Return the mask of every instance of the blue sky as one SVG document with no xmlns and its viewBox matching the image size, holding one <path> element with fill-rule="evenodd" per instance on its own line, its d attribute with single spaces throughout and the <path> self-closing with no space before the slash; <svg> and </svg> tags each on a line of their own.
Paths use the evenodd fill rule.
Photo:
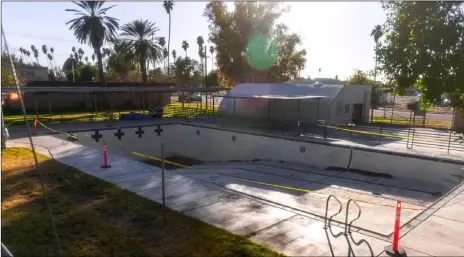
<svg viewBox="0 0 464 257">
<path fill-rule="evenodd" d="M 302 48 L 307 49 L 307 59 L 306 68 L 301 72 L 301 76 L 322 77 L 333 77 L 337 75 L 343 79 L 353 73 L 355 69 L 369 70 L 374 68 L 374 42 L 369 33 L 375 25 L 384 23 L 386 17 L 378 2 L 286 2 L 285 5 L 290 5 L 290 12 L 284 14 L 280 21 L 288 25 L 291 31 L 299 33 L 303 41 Z M 77 48 L 82 47 L 89 59 L 93 51 L 86 45 L 78 44 L 65 22 L 73 18 L 73 14 L 63 11 L 67 8 L 74 8 L 74 4 L 70 2 L 2 2 L 2 23 L 11 50 L 18 52 L 19 47 L 30 49 L 30 45 L 35 45 L 38 49 L 44 44 L 55 49 L 56 64 L 61 65 L 71 52 L 73 45 Z M 202 13 L 207 2 L 176 2 L 172 15 L 171 49 L 175 49 L 179 55 L 185 55 L 180 43 L 185 39 L 190 43 L 189 56 L 197 58 L 197 50 L 196 37 L 203 36 L 207 41 L 208 35 L 208 24 Z M 118 5 L 108 12 L 109 15 L 120 19 L 120 25 L 135 19 L 148 19 L 156 23 L 160 29 L 159 36 L 168 36 L 168 17 L 163 8 L 161 2 L 112 2 Z M 45 58 L 42 54 L 39 60 L 43 65 L 47 62 Z M 211 67 L 210 60 L 207 66 Z"/>
</svg>

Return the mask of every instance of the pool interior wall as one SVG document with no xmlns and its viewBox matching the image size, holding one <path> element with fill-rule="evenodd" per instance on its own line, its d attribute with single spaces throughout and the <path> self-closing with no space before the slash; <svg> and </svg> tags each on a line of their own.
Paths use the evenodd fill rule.
<svg viewBox="0 0 464 257">
<path fill-rule="evenodd" d="M 157 157 L 161 157 L 161 143 L 164 143 L 164 156 L 182 156 L 207 162 L 219 162 L 261 160 L 273 160 L 307 165 L 323 170 L 329 167 L 347 167 L 350 159 L 350 148 L 297 140 L 290 140 L 264 135 L 260 135 L 244 132 L 227 130 L 204 126 L 179 124 L 161 126 L 162 131 L 159 136 L 156 131 L 158 126 L 145 126 L 137 128 L 120 128 L 124 135 L 120 139 L 116 136 L 117 128 L 99 131 L 105 139 L 109 153 L 134 158 L 128 151 L 133 151 Z M 453 163 L 439 162 L 422 158 L 414 158 L 386 152 L 382 153 L 366 150 L 352 150 L 352 157 L 350 168 L 389 174 L 396 180 L 400 180 L 410 188 L 430 192 L 445 193 L 453 188 L 460 182 L 462 165 Z M 102 138 L 97 143 L 92 137 L 95 131 L 77 133 L 80 138 L 79 143 L 89 147 L 101 149 L 102 145 Z M 137 130 L 144 132 L 136 134 Z"/>
</svg>

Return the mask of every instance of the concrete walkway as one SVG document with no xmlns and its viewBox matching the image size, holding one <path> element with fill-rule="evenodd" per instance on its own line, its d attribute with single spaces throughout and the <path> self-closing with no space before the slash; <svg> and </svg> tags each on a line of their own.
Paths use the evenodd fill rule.
<svg viewBox="0 0 464 257">
<path fill-rule="evenodd" d="M 389 240 L 369 237 L 356 231 L 345 236 L 342 229 L 334 223 L 328 230 L 323 229 L 324 223 L 323 219 L 304 216 L 292 210 L 229 191 L 225 189 L 171 172 L 166 170 L 166 197 L 168 207 L 234 233 L 247 236 L 253 241 L 270 247 L 289 256 L 345 256 L 351 252 L 356 256 L 374 256 L 385 255 L 384 246 L 390 244 Z M 161 202 L 161 172 L 159 168 L 115 155 L 109 154 L 110 169 L 101 169 L 101 151 L 84 147 L 78 144 L 64 141 L 61 136 L 36 136 L 34 140 L 37 151 L 91 175 L 105 180 L 157 202 Z M 464 255 L 464 237 L 459 231 L 464 231 L 464 192 L 454 193 L 448 203 L 407 233 L 401 243 L 406 249 L 409 256 L 446 255 Z M 7 145 L 29 147 L 27 137 L 9 141 Z"/>
</svg>

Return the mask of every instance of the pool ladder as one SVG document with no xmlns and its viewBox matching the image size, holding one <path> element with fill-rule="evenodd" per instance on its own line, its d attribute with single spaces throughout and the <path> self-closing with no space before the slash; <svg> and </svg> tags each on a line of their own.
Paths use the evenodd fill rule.
<svg viewBox="0 0 464 257">
<path fill-rule="evenodd" d="M 342 235 L 342 234 L 346 236 L 348 241 L 348 235 L 354 244 L 358 246 L 364 243 L 368 246 L 369 250 L 370 250 L 371 256 L 374 256 L 373 250 L 369 244 L 364 238 L 356 242 L 353 238 L 351 233 L 351 229 L 353 222 L 359 219 L 361 215 L 361 209 L 359 205 L 355 200 L 350 198 L 346 205 L 346 209 L 344 225 L 344 232 L 338 233 L 340 234 L 335 235 L 331 232 L 333 236 L 338 237 Z M 329 195 L 326 202 L 326 207 L 324 223 L 324 230 L 330 229 L 330 223 L 334 217 L 341 213 L 343 208 L 343 205 L 339 199 L 334 195 Z M 329 204 L 331 199 L 335 200 L 339 204 L 339 208 L 337 212 L 328 218 L 328 212 Z M 356 205 L 358 210 L 357 217 L 348 223 L 348 219 L 349 209 L 352 204 Z M 354 256 L 354 253 L 350 245 L 349 249 L 348 256 Z"/>
<path fill-rule="evenodd" d="M 351 233 L 351 229 L 353 222 L 359 219 L 361 215 L 361 209 L 358 203 L 353 199 L 349 199 L 346 206 L 346 210 L 344 226 L 344 233 L 345 235 Z M 334 195 L 330 195 L 327 199 L 326 203 L 326 207 L 324 225 L 324 229 L 326 229 L 330 227 L 330 223 L 334 217 L 341 213 L 343 206 L 340 200 Z M 329 203 L 331 199 L 335 200 L 338 204 L 339 206 L 339 210 L 334 214 L 328 218 L 327 217 L 328 213 Z M 358 213 L 356 218 L 352 220 L 348 223 L 348 219 L 349 209 L 351 203 L 355 204 L 358 210 Z"/>
</svg>

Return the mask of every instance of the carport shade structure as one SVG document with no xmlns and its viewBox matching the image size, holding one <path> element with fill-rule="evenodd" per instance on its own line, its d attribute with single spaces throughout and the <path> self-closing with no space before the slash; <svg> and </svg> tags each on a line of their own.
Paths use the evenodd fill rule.
<svg viewBox="0 0 464 257">
<path fill-rule="evenodd" d="M 312 122 L 316 122 L 322 119 L 325 120 L 330 116 L 330 109 L 335 98 L 345 85 L 325 85 L 320 83 L 308 84 L 303 84 L 285 83 L 281 84 L 265 83 L 247 83 L 240 84 L 231 89 L 226 95 L 214 95 L 214 97 L 223 97 L 218 111 L 221 116 L 235 116 L 259 118 L 266 118 L 270 121 L 286 122 L 297 122 L 301 121 Z M 255 106 L 257 101 L 262 106 Z"/>
<path fill-rule="evenodd" d="M 233 114 L 235 114 L 236 99 L 246 99 L 250 100 L 259 99 L 265 99 L 269 101 L 267 101 L 268 109 L 267 107 L 268 112 L 268 116 L 269 124 L 273 123 L 272 122 L 271 109 L 271 100 L 296 100 L 298 104 L 297 111 L 297 121 L 300 121 L 301 103 L 302 100 L 307 100 L 311 99 L 316 100 L 317 105 L 317 113 L 319 113 L 319 100 L 325 96 L 314 96 L 310 95 L 302 96 L 290 96 L 268 95 L 259 95 L 237 96 L 231 96 L 226 94 L 224 95 L 212 95 L 214 103 L 214 98 L 219 97 L 225 99 L 233 99 Z M 221 113 L 222 100 L 218 112 Z M 214 111 L 214 104 L 213 106 L 213 113 Z M 320 119 L 317 116 L 316 119 Z"/>
</svg>

